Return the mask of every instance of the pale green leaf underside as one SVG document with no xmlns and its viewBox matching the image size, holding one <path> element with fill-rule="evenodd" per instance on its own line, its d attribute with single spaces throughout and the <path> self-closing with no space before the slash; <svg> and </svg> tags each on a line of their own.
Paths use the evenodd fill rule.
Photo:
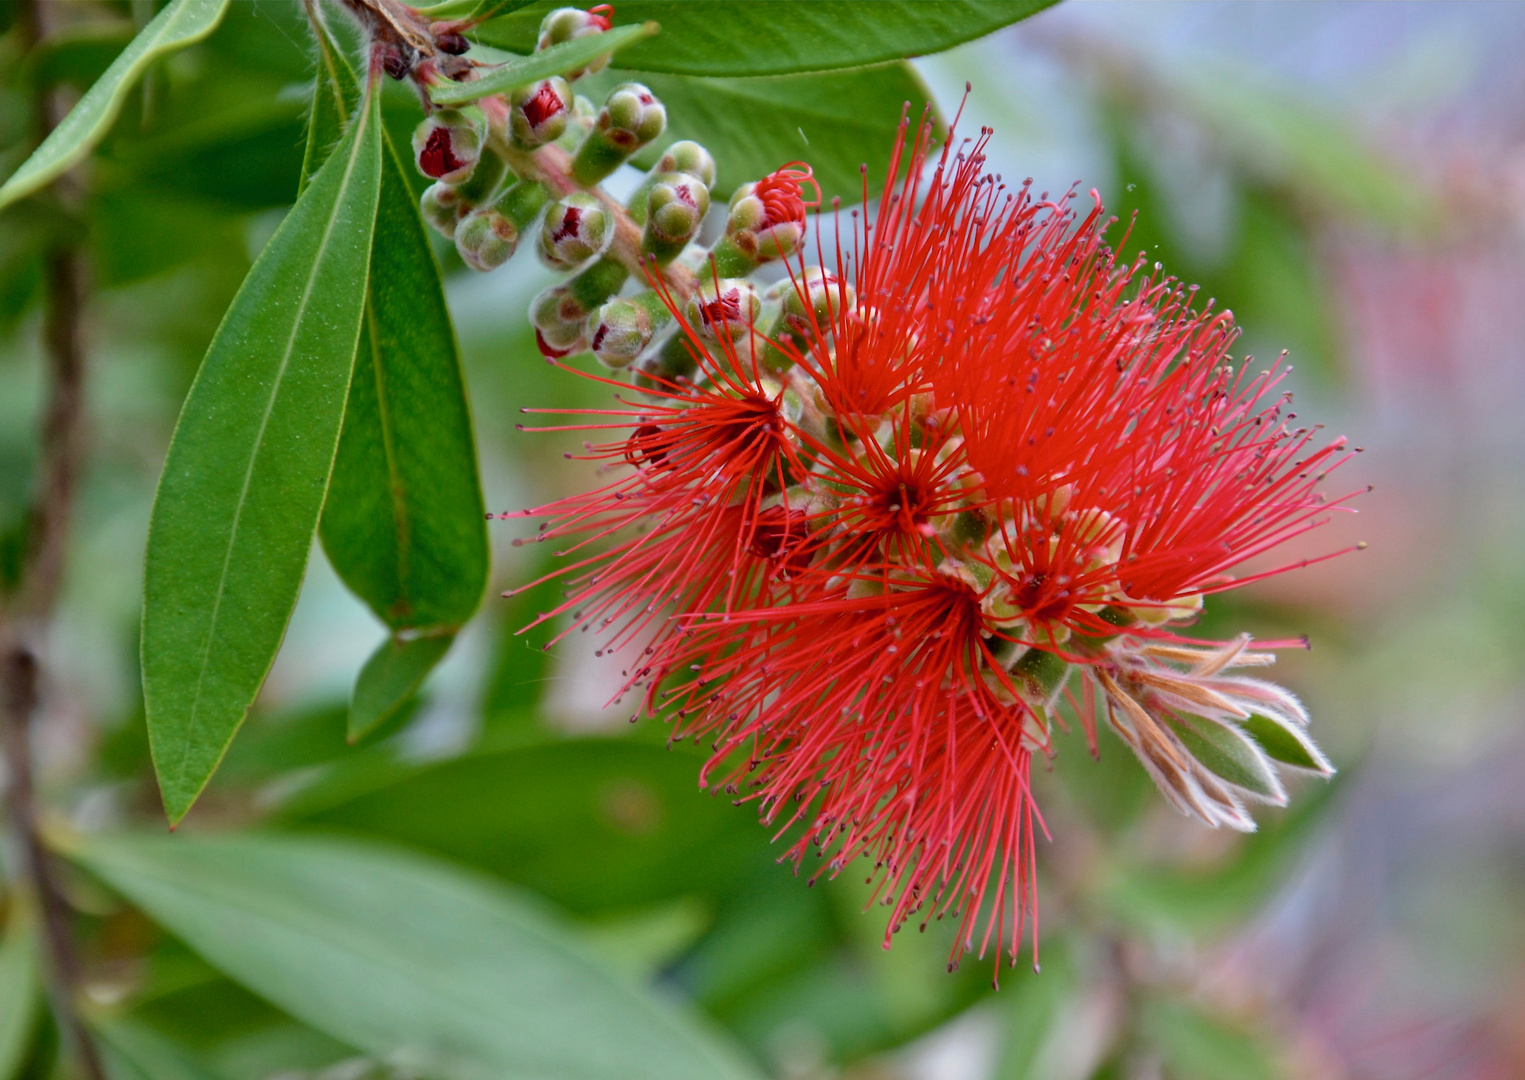
<svg viewBox="0 0 1525 1080">
<path fill-rule="evenodd" d="M 297 597 L 332 467 L 363 313 L 380 181 L 382 141 L 378 107 L 363 110 L 343 142 L 280 226 L 246 279 L 215 336 L 182 410 L 162 474 L 151 520 L 145 569 L 142 664 L 150 743 L 166 810 L 173 823 L 182 817 L 210 778 L 269 670 Z"/>
<path fill-rule="evenodd" d="M 550 77 L 581 68 L 601 56 L 619 51 L 627 46 L 658 33 L 658 24 L 648 23 L 617 27 L 604 33 L 571 40 L 488 69 L 477 80 L 461 83 L 443 82 L 431 88 L 430 97 L 437 104 L 461 104 L 492 94 L 504 93 Z"/>
<path fill-rule="evenodd" d="M 205 38 L 218 26 L 230 0 L 173 0 L 143 29 L 38 148 L 0 188 L 0 208 L 37 191 L 84 159 L 110 128 L 131 88 L 155 60 Z"/>
<path fill-rule="evenodd" d="M 84 847 L 75 857 L 220 970 L 305 1023 L 359 1049 L 443 1080 L 751 1080 L 759 1075 L 732 1050 L 693 1021 L 597 965 L 546 912 L 505 889 L 436 863 L 395 851 L 330 840 L 227 835 L 216 838 L 105 837 Z"/>
</svg>

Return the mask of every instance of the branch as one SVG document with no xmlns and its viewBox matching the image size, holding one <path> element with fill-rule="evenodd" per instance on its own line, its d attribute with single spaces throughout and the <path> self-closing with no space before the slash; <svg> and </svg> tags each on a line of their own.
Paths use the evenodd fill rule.
<svg viewBox="0 0 1525 1080">
<path fill-rule="evenodd" d="M 29 639 L 39 640 L 56 601 L 66 560 L 68 537 L 81 462 L 85 355 L 80 328 L 86 293 L 84 260 L 75 244 L 61 240 L 46 255 L 46 310 L 42 337 L 47 364 L 48 395 L 41 426 L 37 491 L 21 578 L 15 600 L 0 611 L 0 741 L 8 771 L 7 809 L 20 852 L 20 869 L 41 911 L 51 997 L 55 1016 L 87 1080 L 107 1080 L 96 1046 L 76 1007 L 81 968 L 72 935 L 71 916 L 40 834 L 40 815 L 33 775 L 32 726 L 38 704 L 39 664 Z M 45 33 L 49 5 L 40 0 L 29 0 L 20 7 L 18 27 L 25 51 L 30 54 Z M 67 111 L 54 94 L 43 93 L 36 102 L 38 125 L 45 137 Z M 76 178 L 62 177 L 54 189 L 66 204 L 77 197 Z"/>
<path fill-rule="evenodd" d="M 493 147 L 508 163 L 514 174 L 524 179 L 541 182 L 558 198 L 576 191 L 585 191 L 599 199 L 615 224 L 615 233 L 607 254 L 619 260 L 636 280 L 640 281 L 653 272 L 653 263 L 642 253 L 642 231 L 624 207 L 605 193 L 600 185 L 585 189 L 571 176 L 571 155 L 556 145 L 548 145 L 531 152 L 513 149 L 505 139 L 497 138 L 494 130 Z M 680 302 L 692 295 L 697 287 L 694 273 L 684 266 L 672 262 L 659 270 L 669 289 Z"/>
</svg>

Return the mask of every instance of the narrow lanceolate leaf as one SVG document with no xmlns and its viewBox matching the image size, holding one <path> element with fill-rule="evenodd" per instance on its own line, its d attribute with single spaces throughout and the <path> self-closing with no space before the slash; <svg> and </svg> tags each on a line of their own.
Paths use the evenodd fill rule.
<svg viewBox="0 0 1525 1080">
<path fill-rule="evenodd" d="M 359 741 L 389 718 L 418 688 L 426 676 L 447 652 L 453 640 L 453 635 L 446 635 L 406 638 L 390 637 L 383 642 L 362 668 L 355 685 L 348 718 L 347 737 L 351 743 Z"/>
<path fill-rule="evenodd" d="M 448 1080 L 508 1080 L 555 1077 L 571 1080 L 750 1080 L 759 1075 L 732 1050 L 690 1019 L 597 965 L 547 911 L 509 891 L 438 863 L 383 848 L 329 840 L 226 835 L 218 838 L 106 836 L 76 852 L 76 858 L 221 971 L 310 1026 L 412 1073 Z"/>
<path fill-rule="evenodd" d="M 394 630 L 426 628 L 436 633 L 406 642 L 396 638 L 384 643 L 362 671 L 351 707 L 350 737 L 357 740 L 388 717 L 414 690 L 447 650 L 453 633 L 476 610 L 485 589 L 490 562 L 473 435 L 455 336 L 444 297 L 440 273 L 399 160 L 386 145 L 364 321 L 341 437 L 320 528 L 326 554 L 343 580 Z M 356 83 L 342 52 L 318 27 L 319 67 L 307 153 L 309 163 L 319 163 L 356 94 Z"/>
<path fill-rule="evenodd" d="M 194 1059 L 190 1052 L 150 1029 L 134 1022 L 114 1018 L 95 1022 L 93 1027 L 104 1054 L 112 1080 L 216 1080 L 214 1074 L 204 1065 Z"/>
<path fill-rule="evenodd" d="M 290 212 L 248 275 L 210 346 L 176 426 L 154 505 L 146 554 L 142 657 L 148 729 L 164 805 L 172 823 L 184 816 L 220 760 L 271 666 L 294 606 L 332 467 L 361 326 L 380 183 L 382 152 L 379 106 L 373 94 L 371 106 L 360 112 L 343 142 Z"/>
<path fill-rule="evenodd" d="M 1302 729 L 1294 724 L 1282 722 L 1262 714 L 1254 714 L 1240 725 L 1271 759 L 1282 764 L 1328 776 L 1334 773 L 1334 768 L 1325 756 Z"/>
<path fill-rule="evenodd" d="M 607 78 L 633 78 L 645 83 L 666 106 L 669 123 L 663 138 L 637 156 L 637 163 L 648 168 L 672 140 L 693 139 L 710 150 L 719 164 L 714 195 L 727 198 L 738 185 L 766 175 L 792 159 L 809 161 L 826 201 L 839 196 L 848 204 L 862 199 L 862 164 L 868 164 L 871 192 L 883 181 L 904 104 L 909 101 L 913 123 L 931 96 L 910 64 L 899 62 L 860 69 L 759 78 L 701 78 L 622 72 Z"/>
<path fill-rule="evenodd" d="M 304 190 L 325 163 L 347 129 L 349 117 L 360 97 L 359 84 L 352 68 L 339 45 L 321 22 L 313 21 L 312 26 L 316 55 L 316 71 L 311 109 L 309 113 L 301 178 L 299 190 Z"/>
<path fill-rule="evenodd" d="M 1259 798 L 1278 804 L 1286 804 L 1285 792 L 1272 767 L 1256 744 L 1235 726 L 1194 716 L 1182 716 L 1171 720 L 1170 727 L 1191 755 L 1212 773 Z"/>
<path fill-rule="evenodd" d="M 478 21 L 508 14 L 520 8 L 529 6 L 534 0 L 441 0 L 441 2 L 419 8 L 420 12 L 432 21 Z"/>
<path fill-rule="evenodd" d="M 141 31 L 41 145 L 0 188 L 0 208 L 37 191 L 84 159 L 110 128 L 131 88 L 154 61 L 208 36 L 221 20 L 230 0 L 173 0 Z"/>
<path fill-rule="evenodd" d="M 12 918 L 3 943 L 0 947 L 0 1080 L 10 1080 L 19 1075 L 29 1048 L 36 1018 L 39 993 L 35 936 L 29 919 Z"/>
<path fill-rule="evenodd" d="M 477 80 L 461 83 L 443 82 L 430 89 L 430 97 L 437 104 L 459 104 L 526 86 L 539 80 L 584 67 L 590 62 L 657 33 L 659 24 L 648 23 L 618 27 L 603 33 L 571 40 L 488 69 Z"/>
<path fill-rule="evenodd" d="M 458 627 L 474 613 L 483 594 L 488 574 L 488 545 L 472 427 L 455 338 L 437 266 L 397 157 L 388 149 L 384 156 L 382 185 L 363 328 L 343 430 L 321 526 L 324 549 L 344 582 L 392 628 Z"/>
<path fill-rule="evenodd" d="M 615 8 L 620 21 L 654 20 L 665 26 L 664 39 L 631 49 L 621 65 L 646 72 L 715 76 L 751 76 L 846 68 L 935 53 L 986 34 L 1047 8 L 1054 0 L 939 0 L 935 3 L 884 4 L 847 0 L 819 0 L 806 4 L 699 2 L 692 0 L 626 0 Z M 533 47 L 543 14 L 560 4 L 546 0 L 485 23 L 473 34 L 486 44 L 522 53 Z"/>
</svg>

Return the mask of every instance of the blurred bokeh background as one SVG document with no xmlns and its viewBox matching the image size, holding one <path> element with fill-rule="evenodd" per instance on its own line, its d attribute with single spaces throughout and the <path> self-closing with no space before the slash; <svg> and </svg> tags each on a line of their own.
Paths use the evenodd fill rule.
<svg viewBox="0 0 1525 1080">
<path fill-rule="evenodd" d="M 356 749 L 342 738 L 349 685 L 384 632 L 316 553 L 284 649 L 250 722 L 186 830 L 241 824 L 383 837 L 498 876 L 565 909 L 612 965 L 700 1008 L 782 1079 L 1007 1080 L 1121 1077 L 1493 1080 L 1525 1076 L 1525 331 L 1525 4 L 1065 3 L 995 36 L 916 63 L 949 115 L 971 82 L 962 129 L 992 126 L 992 168 L 1042 189 L 1098 188 L 1128 242 L 1236 312 L 1252 355 L 1291 354 L 1298 411 L 1366 449 L 1332 486 L 1374 488 L 1288 559 L 1367 541 L 1367 550 L 1256 585 L 1209 605 L 1209 629 L 1310 636 L 1312 651 L 1283 655 L 1277 674 L 1310 704 L 1317 737 L 1342 771 L 1332 784 L 1306 784 L 1249 839 L 1212 832 L 1173 814 L 1115 739 L 1093 763 L 1075 735 L 1038 781 L 1051 839 L 1040 845 L 1043 973 L 1007 972 L 993 994 L 988 960 L 945 972 L 946 940 L 903 936 L 887 954 L 853 880 L 808 887 L 779 865 L 752 813 L 696 792 L 694 755 L 663 749 L 663 731 L 602 708 L 618 673 L 580 637 L 544 656 L 534 635 L 514 636 L 538 599 L 491 600 L 405 715 Z M 310 66 L 299 9 L 287 0 L 239 0 L 224 31 L 172 63 L 239 74 L 209 81 L 197 114 L 107 144 L 89 229 L 96 292 L 88 311 L 90 462 L 51 651 L 42 751 L 48 799 L 80 829 L 158 822 L 135 664 L 142 554 L 153 488 L 179 405 L 219 316 L 294 192 Z M 548 279 L 525 251 L 507 269 L 480 277 L 450 263 L 449 294 L 466 361 L 489 508 L 518 508 L 586 483 L 555 437 L 517 432 L 520 407 L 576 405 L 597 392 L 539 361 L 522 312 Z M 101 995 L 129 998 L 144 1021 L 187 1042 L 225 1079 L 322 1074 L 353 1055 L 221 978 L 127 911 L 100 900 L 90 952 Z M 37 286 L 24 217 L 0 216 L 0 535 L 0 573 L 11 573 L 32 471 L 41 383 Z M 493 595 L 537 575 L 536 553 L 495 523 Z M 1 97 L 0 144 L 13 145 L 24 117 Z M 106 59 L 124 40 L 101 36 Z"/>
</svg>

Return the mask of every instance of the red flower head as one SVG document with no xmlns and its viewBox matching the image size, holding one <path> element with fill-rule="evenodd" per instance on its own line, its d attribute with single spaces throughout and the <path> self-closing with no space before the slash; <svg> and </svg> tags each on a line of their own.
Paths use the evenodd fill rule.
<svg viewBox="0 0 1525 1080">
<path fill-rule="evenodd" d="M 758 803 L 765 821 L 795 836 L 788 855 L 834 874 L 860 855 L 870 860 L 892 933 L 909 920 L 957 915 L 961 929 L 952 960 L 966 947 L 1015 952 L 1033 901 L 1034 824 L 1041 824 L 1027 784 L 1032 753 L 1051 753 L 1059 708 L 1073 708 L 1094 750 L 1098 710 L 1176 807 L 1210 824 L 1253 829 L 1248 802 L 1286 800 L 1274 766 L 1332 771 L 1306 735 L 1307 714 L 1289 693 L 1232 671 L 1272 661 L 1242 637 L 1221 645 L 1181 637 L 1209 593 L 1242 584 L 1234 568 L 1324 520 L 1331 507 L 1316 485 L 1347 456 L 1342 439 L 1316 446 L 1314 430 L 1293 427 L 1279 362 L 1263 372 L 1231 357 L 1233 318 L 1107 247 L 1102 205 L 1008 189 L 984 171 L 984 139 L 946 146 L 931 164 L 932 126 L 924 122 L 908 145 L 904 121 L 879 204 L 813 268 L 798 260 L 764 312 L 769 332 L 705 333 L 668 297 L 699 371 L 690 382 L 656 384 L 654 403 L 604 414 L 603 425 L 621 433 L 593 456 L 631 466 L 623 480 L 544 509 L 547 536 L 580 536 L 571 609 L 651 642 L 640 670 L 629 675 L 651 712 L 669 708 L 678 733 L 714 739 L 715 752 L 701 779 Z M 767 207 L 800 197 L 797 177 L 790 190 L 757 184 L 748 195 Z"/>
</svg>

